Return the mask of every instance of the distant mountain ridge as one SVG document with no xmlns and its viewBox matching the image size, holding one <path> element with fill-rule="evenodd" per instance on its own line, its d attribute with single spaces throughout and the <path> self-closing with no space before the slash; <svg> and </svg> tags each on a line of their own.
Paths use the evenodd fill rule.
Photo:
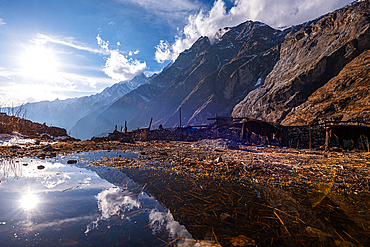
<svg viewBox="0 0 370 247">
<path fill-rule="evenodd" d="M 71 98 L 64 100 L 45 101 L 25 104 L 22 108 L 25 110 L 26 118 L 36 122 L 44 123 L 45 122 L 50 125 L 63 127 L 69 130 L 73 127 L 78 120 L 88 114 L 106 105 L 110 105 L 110 104 L 129 92 L 141 85 L 148 82 L 150 80 L 143 73 L 129 81 L 123 81 L 106 88 L 100 93 L 94 95 L 76 98 Z"/>
</svg>

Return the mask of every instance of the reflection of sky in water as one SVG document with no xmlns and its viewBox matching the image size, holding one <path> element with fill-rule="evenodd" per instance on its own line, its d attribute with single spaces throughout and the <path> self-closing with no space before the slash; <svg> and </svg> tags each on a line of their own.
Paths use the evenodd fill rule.
<svg viewBox="0 0 370 247">
<path fill-rule="evenodd" d="M 99 167 L 89 167 L 83 168 L 84 164 L 66 165 L 66 159 L 59 161 L 44 161 L 28 159 L 21 159 L 13 161 L 0 160 L 0 223 L 0 242 L 4 245 L 28 245 L 58 243 L 64 245 L 101 245 L 108 242 L 115 244 L 128 242 L 132 246 L 144 246 L 148 243 L 155 244 L 163 244 L 159 239 L 170 241 L 175 238 L 181 238 L 177 245 L 186 245 L 195 243 L 185 227 L 176 222 L 170 212 L 163 208 L 155 199 L 144 192 L 142 188 L 124 174 L 118 170 Z M 42 165 L 45 169 L 37 169 Z"/>
</svg>

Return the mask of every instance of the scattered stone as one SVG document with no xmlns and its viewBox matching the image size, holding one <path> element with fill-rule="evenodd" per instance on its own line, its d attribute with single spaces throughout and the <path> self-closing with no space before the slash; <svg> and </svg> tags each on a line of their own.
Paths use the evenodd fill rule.
<svg viewBox="0 0 370 247">
<path fill-rule="evenodd" d="M 219 163 L 223 161 L 221 157 L 219 157 L 215 159 L 215 163 Z"/>
<path fill-rule="evenodd" d="M 323 241 L 323 242 L 328 240 L 328 238 L 332 238 L 332 235 L 328 233 L 322 231 L 316 228 L 308 226 L 309 227 L 305 227 L 307 228 L 305 229 L 308 234 L 312 236 L 317 237 L 321 240 L 319 241 Z"/>
<path fill-rule="evenodd" d="M 38 155 L 38 158 L 43 159 L 45 159 L 46 155 L 45 153 L 42 153 Z"/>
<path fill-rule="evenodd" d="M 53 151 L 53 147 L 49 144 L 43 148 L 43 151 Z"/>
<path fill-rule="evenodd" d="M 192 144 L 192 147 L 200 147 L 212 149 L 219 149 L 217 150 L 224 149 L 238 149 L 239 147 L 237 143 L 235 141 L 227 139 L 223 139 L 219 138 L 220 139 L 206 139 L 195 142 L 197 143 Z"/>
<path fill-rule="evenodd" d="M 40 170 L 45 168 L 45 166 L 41 165 L 38 165 L 40 166 L 36 166 L 38 167 L 36 168 Z"/>
<path fill-rule="evenodd" d="M 256 246 L 255 240 L 247 237 L 243 235 L 239 235 L 238 237 L 233 237 L 230 241 L 230 242 L 232 245 L 233 246 L 243 247 L 246 246 Z"/>
<path fill-rule="evenodd" d="M 28 164 L 26 163 L 24 163 L 23 166 L 28 166 Z"/>
<path fill-rule="evenodd" d="M 67 164 L 76 164 L 77 162 L 77 160 L 69 160 L 68 159 Z"/>
</svg>

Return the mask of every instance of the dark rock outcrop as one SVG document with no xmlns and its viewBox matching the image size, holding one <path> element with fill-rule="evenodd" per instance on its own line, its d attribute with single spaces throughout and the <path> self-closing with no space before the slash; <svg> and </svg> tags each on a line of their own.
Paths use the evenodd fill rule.
<svg viewBox="0 0 370 247">
<path fill-rule="evenodd" d="M 317 90 L 302 104 L 294 109 L 287 115 L 282 124 L 286 125 L 299 124 L 304 124 L 309 123 L 315 120 L 325 119 L 329 119 L 337 121 L 359 121 L 368 120 L 370 116 L 370 50 L 367 50 L 357 57 L 343 68 L 340 73 L 323 86 Z"/>
</svg>

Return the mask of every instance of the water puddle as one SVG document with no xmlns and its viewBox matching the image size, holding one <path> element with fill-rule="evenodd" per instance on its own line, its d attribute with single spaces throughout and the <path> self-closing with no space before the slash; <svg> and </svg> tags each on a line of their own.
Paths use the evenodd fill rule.
<svg viewBox="0 0 370 247">
<path fill-rule="evenodd" d="M 199 179 L 153 170 L 91 166 L 92 161 L 103 161 L 111 157 L 137 158 L 137 154 L 114 151 L 110 152 L 90 152 L 44 160 L 30 159 L 0 160 L 0 242 L 2 246 L 104 246 L 108 245 L 133 246 L 370 246 L 370 216 L 369 195 L 341 194 L 331 193 L 323 189 L 303 189 L 286 190 L 263 186 L 256 183 L 250 184 L 210 179 Z"/>
</svg>

